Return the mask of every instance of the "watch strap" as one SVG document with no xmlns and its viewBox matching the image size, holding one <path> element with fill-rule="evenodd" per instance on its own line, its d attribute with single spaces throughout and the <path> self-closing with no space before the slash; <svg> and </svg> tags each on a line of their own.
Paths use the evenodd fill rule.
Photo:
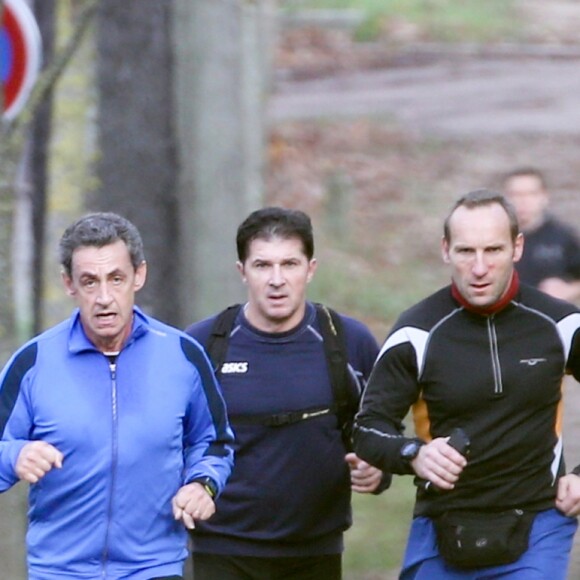
<svg viewBox="0 0 580 580">
<path fill-rule="evenodd" d="M 192 480 L 190 483 L 196 483 L 200 484 L 212 499 L 215 499 L 217 495 L 217 486 L 212 478 L 208 477 L 200 477 Z"/>
</svg>

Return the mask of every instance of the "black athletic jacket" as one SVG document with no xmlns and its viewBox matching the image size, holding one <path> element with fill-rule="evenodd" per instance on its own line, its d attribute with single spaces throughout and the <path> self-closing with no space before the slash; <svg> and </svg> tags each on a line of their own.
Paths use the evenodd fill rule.
<svg viewBox="0 0 580 580">
<path fill-rule="evenodd" d="M 521 281 L 537 287 L 543 279 L 553 277 L 561 278 L 568 281 L 580 280 L 580 242 L 575 233 L 567 224 L 564 224 L 549 216 L 537 229 L 525 233 L 525 250 L 521 258 L 515 265 Z"/>
<path fill-rule="evenodd" d="M 503 310 L 488 316 L 468 311 L 452 298 L 451 286 L 440 290 L 401 315 L 382 348 L 364 394 L 355 425 L 355 450 L 360 457 L 388 472 L 400 474 L 412 474 L 411 467 L 400 458 L 400 449 L 409 438 L 402 435 L 402 421 L 412 405 L 416 435 L 426 441 L 449 434 L 456 427 L 462 427 L 472 440 L 469 461 L 453 491 L 434 492 L 418 487 L 415 515 L 435 515 L 450 508 L 501 509 L 512 507 L 540 510 L 554 507 L 557 478 L 564 473 L 561 434 L 561 387 L 565 372 L 580 378 L 580 311 L 571 304 L 553 298 L 523 284 L 516 296 Z"/>
</svg>

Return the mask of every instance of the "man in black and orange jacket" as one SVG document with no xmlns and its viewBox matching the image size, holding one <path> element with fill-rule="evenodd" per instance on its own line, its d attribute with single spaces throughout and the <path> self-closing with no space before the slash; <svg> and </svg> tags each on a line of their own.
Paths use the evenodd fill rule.
<svg viewBox="0 0 580 580">
<path fill-rule="evenodd" d="M 390 473 L 415 475 L 418 488 L 411 531 L 401 578 L 476 578 L 469 571 L 464 574 L 441 557 L 434 523 L 441 515 L 463 509 L 488 514 L 514 510 L 533 514 L 528 549 L 514 562 L 485 568 L 487 574 L 506 574 L 506 578 L 564 578 L 580 505 L 580 469 L 565 476 L 561 435 L 561 383 L 566 372 L 580 379 L 580 311 L 571 304 L 553 298 L 529 286 L 520 285 L 514 267 L 524 248 L 513 206 L 500 195 L 483 189 L 463 196 L 452 209 L 445 223 L 441 254 L 451 270 L 452 283 L 401 314 L 383 346 L 369 380 L 355 424 L 355 449 L 359 457 Z M 450 433 L 460 427 L 471 443 L 468 458 L 447 444 Z M 404 437 L 402 422 L 411 406 L 414 413 L 416 437 Z M 546 575 L 529 576 L 532 568 Z"/>
</svg>

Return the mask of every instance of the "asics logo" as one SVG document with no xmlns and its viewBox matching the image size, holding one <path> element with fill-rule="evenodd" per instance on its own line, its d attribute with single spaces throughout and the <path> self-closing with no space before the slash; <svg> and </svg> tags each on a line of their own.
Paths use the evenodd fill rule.
<svg viewBox="0 0 580 580">
<path fill-rule="evenodd" d="M 528 366 L 535 366 L 540 363 L 547 362 L 547 358 L 530 358 L 528 359 L 520 359 L 520 364 L 525 364 Z"/>
<path fill-rule="evenodd" d="M 221 372 L 223 374 L 242 374 L 247 373 L 248 369 L 248 362 L 227 362 L 222 365 Z"/>
</svg>

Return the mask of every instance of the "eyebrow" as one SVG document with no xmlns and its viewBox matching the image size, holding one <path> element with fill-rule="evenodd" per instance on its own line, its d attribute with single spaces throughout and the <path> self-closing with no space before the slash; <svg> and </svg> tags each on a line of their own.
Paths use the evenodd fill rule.
<svg viewBox="0 0 580 580">
<path fill-rule="evenodd" d="M 453 244 L 453 248 L 457 250 L 466 249 L 475 249 L 477 246 L 468 243 L 458 242 L 459 243 Z M 507 242 L 501 242 L 491 242 L 485 245 L 483 249 L 503 248 L 507 246 Z"/>
<path fill-rule="evenodd" d="M 88 271 L 82 271 L 78 273 L 79 277 L 79 278 L 88 277 L 94 278 L 98 277 L 98 274 L 94 272 Z M 118 268 L 115 268 L 115 269 L 105 274 L 106 277 L 110 277 L 118 275 L 125 275 L 125 273 L 122 269 Z"/>
</svg>

